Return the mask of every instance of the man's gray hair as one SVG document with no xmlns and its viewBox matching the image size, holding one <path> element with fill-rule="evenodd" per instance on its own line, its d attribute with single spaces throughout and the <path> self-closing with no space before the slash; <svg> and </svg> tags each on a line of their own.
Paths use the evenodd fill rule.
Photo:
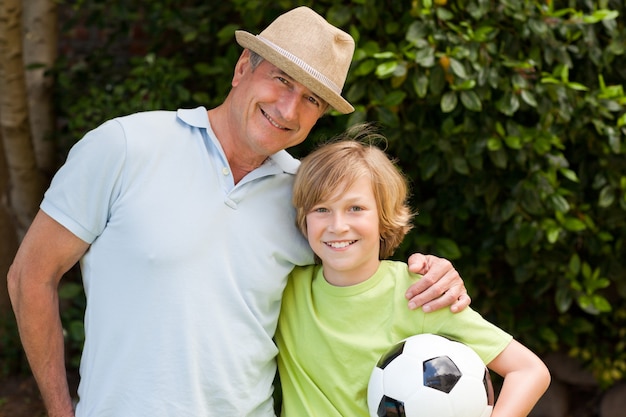
<svg viewBox="0 0 626 417">
<path fill-rule="evenodd" d="M 260 55 L 254 51 L 250 50 L 250 63 L 252 67 L 253 71 L 255 69 L 263 62 L 264 58 Z"/>
</svg>

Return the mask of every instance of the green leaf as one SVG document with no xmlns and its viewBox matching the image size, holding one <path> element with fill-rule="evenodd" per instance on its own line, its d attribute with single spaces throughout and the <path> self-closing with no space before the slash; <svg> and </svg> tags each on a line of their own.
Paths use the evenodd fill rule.
<svg viewBox="0 0 626 417">
<path fill-rule="evenodd" d="M 75 283 L 69 282 L 62 285 L 59 290 L 59 297 L 62 299 L 72 299 L 80 295 L 83 291 L 82 285 Z"/>
<path fill-rule="evenodd" d="M 454 74 L 460 78 L 464 79 L 468 77 L 466 73 L 465 68 L 461 62 L 454 58 L 450 58 L 450 68 Z"/>
<path fill-rule="evenodd" d="M 509 148 L 514 149 L 521 149 L 522 147 L 522 142 L 520 137 L 516 136 L 505 136 L 504 141 Z"/>
<path fill-rule="evenodd" d="M 362 123 L 365 123 L 367 119 L 367 115 L 366 111 L 361 107 L 363 106 L 355 106 L 355 111 L 349 116 L 348 125 L 349 126 L 351 126 Z"/>
<path fill-rule="evenodd" d="M 501 122 L 499 120 L 495 125 L 496 132 L 498 133 L 500 137 L 502 137 L 506 136 L 506 132 Z"/>
<path fill-rule="evenodd" d="M 563 168 L 559 169 L 559 171 L 563 176 L 573 182 L 578 183 L 579 183 L 579 181 L 578 177 L 575 172 L 569 169 Z"/>
<path fill-rule="evenodd" d="M 437 17 L 441 20 L 445 21 L 450 20 L 454 18 L 454 14 L 445 8 L 443 7 L 438 7 L 436 11 Z"/>
<path fill-rule="evenodd" d="M 457 259 L 461 257 L 461 252 L 457 244 L 453 240 L 445 238 L 439 238 L 435 240 L 434 246 L 435 252 L 440 256 L 449 260 Z"/>
<path fill-rule="evenodd" d="M 394 71 L 395 71 L 398 64 L 398 62 L 396 61 L 388 61 L 377 65 L 376 69 L 376 73 L 377 77 L 382 78 L 384 78 L 393 75 Z"/>
<path fill-rule="evenodd" d="M 570 210 L 570 206 L 566 199 L 561 195 L 557 194 L 552 194 L 548 199 L 555 210 L 562 213 L 566 213 Z"/>
<path fill-rule="evenodd" d="M 456 108 L 458 101 L 457 94 L 453 91 L 449 91 L 442 96 L 440 104 L 442 112 L 446 113 L 450 113 Z"/>
<path fill-rule="evenodd" d="M 590 314 L 596 315 L 603 312 L 608 312 L 612 310 L 610 303 L 603 296 L 596 294 L 592 295 L 582 295 L 578 297 L 577 301 L 580 307 L 585 311 Z"/>
<path fill-rule="evenodd" d="M 423 98 L 426 97 L 428 90 L 428 77 L 423 74 L 418 75 L 418 76 L 413 78 L 413 86 L 416 93 L 419 98 Z"/>
<path fill-rule="evenodd" d="M 354 103 L 359 101 L 366 96 L 367 92 L 367 82 L 363 81 L 353 83 L 346 94 L 346 96 L 350 102 Z"/>
<path fill-rule="evenodd" d="M 590 15 L 583 16 L 583 22 L 587 24 L 594 24 L 599 22 L 603 20 L 611 20 L 615 19 L 619 16 L 619 12 L 612 10 L 602 9 L 594 12 Z"/>
<path fill-rule="evenodd" d="M 570 217 L 567 217 L 563 219 L 562 223 L 563 227 L 569 231 L 576 232 L 582 231 L 586 229 L 587 228 L 584 222 L 583 222 L 578 219 Z"/>
<path fill-rule="evenodd" d="M 609 312 L 613 309 L 609 301 L 604 297 L 598 294 L 595 294 L 592 298 L 592 302 L 595 308 L 600 312 Z"/>
<path fill-rule="evenodd" d="M 496 102 L 496 107 L 499 111 L 508 116 L 512 116 L 519 108 L 519 100 L 517 96 L 509 92 L 506 92 L 501 99 Z"/>
<path fill-rule="evenodd" d="M 222 40 L 226 40 L 226 39 L 230 40 L 232 39 L 234 35 L 236 30 L 240 29 L 241 28 L 237 25 L 233 24 L 227 24 L 227 25 L 222 28 L 222 29 L 218 31 L 217 36 L 218 39 Z"/>
<path fill-rule="evenodd" d="M 601 189 L 598 200 L 599 207 L 606 208 L 610 207 L 614 202 L 616 197 L 615 190 L 612 186 L 608 185 Z"/>
<path fill-rule="evenodd" d="M 435 65 L 435 53 L 434 48 L 430 47 L 427 48 L 419 49 L 415 55 L 414 61 L 424 68 L 429 68 Z"/>
<path fill-rule="evenodd" d="M 497 31 L 496 27 L 484 25 L 479 27 L 474 31 L 472 36 L 473 40 L 480 43 L 485 42 L 490 39 L 491 35 L 496 33 Z"/>
<path fill-rule="evenodd" d="M 68 331 L 68 334 L 71 339 L 75 341 L 83 341 L 85 336 L 84 325 L 82 321 L 78 320 L 74 320 L 70 322 L 70 323 Z"/>
<path fill-rule="evenodd" d="M 436 155 L 430 155 L 427 157 L 420 159 L 420 167 L 421 177 L 423 180 L 427 180 L 431 178 L 438 171 L 440 167 L 440 158 Z"/>
<path fill-rule="evenodd" d="M 373 56 L 374 58 L 379 59 L 390 59 L 395 58 L 395 54 L 392 52 L 388 51 L 384 51 L 384 52 L 375 53 Z"/>
<path fill-rule="evenodd" d="M 399 90 L 395 90 L 386 95 L 386 96 L 382 103 L 384 105 L 390 107 L 392 107 L 400 105 L 407 95 L 406 92 Z"/>
<path fill-rule="evenodd" d="M 459 156 L 455 156 L 452 161 L 454 170 L 459 173 L 465 175 L 469 175 L 470 172 L 469 167 L 465 158 Z"/>
<path fill-rule="evenodd" d="M 455 84 L 451 86 L 455 91 L 470 90 L 474 89 L 476 85 L 476 81 L 469 79 L 459 83 Z M 475 97 L 478 98 L 478 96 Z"/>
<path fill-rule="evenodd" d="M 488 139 L 487 144 L 487 149 L 491 151 L 496 151 L 502 148 L 502 142 L 500 138 L 494 137 L 492 137 Z"/>
<path fill-rule="evenodd" d="M 546 231 L 546 236 L 549 243 L 553 244 L 557 241 L 559 236 L 562 229 L 560 227 L 554 226 L 550 226 Z"/>
<path fill-rule="evenodd" d="M 574 82 L 568 82 L 567 84 L 566 82 L 567 87 L 571 88 L 571 89 L 579 91 L 587 91 L 590 89 L 582 84 Z"/>
<path fill-rule="evenodd" d="M 412 43 L 417 46 L 421 45 L 428 34 L 428 29 L 426 25 L 422 21 L 416 20 L 410 25 L 406 34 L 406 40 Z"/>
<path fill-rule="evenodd" d="M 465 107 L 469 110 L 473 111 L 478 112 L 482 111 L 482 103 L 476 92 L 472 91 L 462 91 L 460 94 L 461 101 Z"/>
<path fill-rule="evenodd" d="M 507 167 L 508 161 L 507 155 L 503 148 L 493 151 L 489 152 L 489 156 L 492 162 L 497 168 L 504 169 Z"/>
<path fill-rule="evenodd" d="M 397 127 L 400 122 L 397 114 L 391 111 L 387 108 L 383 106 L 376 106 L 376 116 L 379 121 L 384 125 L 391 127 Z"/>
<path fill-rule="evenodd" d="M 371 59 L 370 59 L 360 62 L 356 68 L 355 67 L 354 74 L 357 76 L 364 76 L 369 74 L 373 72 L 377 67 L 376 61 L 375 61 Z"/>
<path fill-rule="evenodd" d="M 351 9 L 342 5 L 335 5 L 328 10 L 327 19 L 333 24 L 340 27 L 345 25 L 349 21 L 351 17 Z"/>
<path fill-rule="evenodd" d="M 567 288 L 558 288 L 555 294 L 555 303 L 560 313 L 564 313 L 568 311 L 571 306 L 573 302 L 573 299 L 570 292 Z"/>
<path fill-rule="evenodd" d="M 521 91 L 521 97 L 523 101 L 527 104 L 532 107 L 537 107 L 537 102 L 535 97 L 533 93 L 525 89 Z"/>
<path fill-rule="evenodd" d="M 581 265 L 581 263 L 580 258 L 577 253 L 575 253 L 570 257 L 569 266 L 569 270 L 572 274 L 576 276 L 580 273 Z"/>
</svg>

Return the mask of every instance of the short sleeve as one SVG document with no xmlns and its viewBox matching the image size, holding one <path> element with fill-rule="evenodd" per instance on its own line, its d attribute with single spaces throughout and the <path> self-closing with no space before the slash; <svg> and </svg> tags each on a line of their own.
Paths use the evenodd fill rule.
<svg viewBox="0 0 626 417">
<path fill-rule="evenodd" d="M 469 307 L 457 313 L 452 313 L 445 308 L 426 314 L 424 332 L 442 335 L 461 342 L 471 347 L 481 358 L 485 364 L 489 363 L 505 349 L 512 340 L 512 336 L 492 323 L 483 318 L 479 313 Z"/>
<path fill-rule="evenodd" d="M 126 153 L 126 140 L 123 128 L 118 121 L 111 120 L 88 133 L 72 147 L 65 163 L 55 175 L 40 206 L 43 211 L 78 237 L 88 243 L 92 243 L 102 232 L 106 226 L 114 203 L 120 193 Z"/>
</svg>

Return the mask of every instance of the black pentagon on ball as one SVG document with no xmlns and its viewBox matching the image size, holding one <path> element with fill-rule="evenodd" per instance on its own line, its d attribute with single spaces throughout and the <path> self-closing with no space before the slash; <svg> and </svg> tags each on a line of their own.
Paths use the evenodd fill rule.
<svg viewBox="0 0 626 417">
<path fill-rule="evenodd" d="M 405 346 L 405 341 L 401 341 L 388 350 L 379 360 L 376 366 L 381 369 L 385 369 L 385 367 L 397 357 L 402 354 Z"/>
<path fill-rule="evenodd" d="M 404 403 L 387 396 L 383 396 L 378 407 L 377 416 L 382 417 L 406 417 Z"/>
<path fill-rule="evenodd" d="M 461 377 L 462 373 L 454 363 L 448 356 L 440 356 L 427 360 L 423 362 L 423 380 L 424 386 L 438 390 L 449 394 Z"/>
</svg>

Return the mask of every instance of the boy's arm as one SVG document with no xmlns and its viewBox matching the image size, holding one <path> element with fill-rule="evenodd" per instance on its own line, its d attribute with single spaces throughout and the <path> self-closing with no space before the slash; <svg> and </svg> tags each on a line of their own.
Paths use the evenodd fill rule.
<svg viewBox="0 0 626 417">
<path fill-rule="evenodd" d="M 20 247 L 7 277 L 9 293 L 15 314 L 23 346 L 33 373 L 37 382 L 50 417 L 73 417 L 74 413 L 68 387 L 64 358 L 64 344 L 62 326 L 60 321 L 58 299 L 58 284 L 64 273 L 74 265 L 86 251 L 89 245 L 78 238 L 42 211 L 40 211 L 35 218 Z"/>
<path fill-rule="evenodd" d="M 409 257 L 408 263 L 410 271 L 422 275 L 422 278 L 410 287 L 406 293 L 406 297 L 409 301 L 409 309 L 415 309 L 421 306 L 424 312 L 428 312 L 440 309 L 449 305 L 452 312 L 458 312 L 469 306 L 471 299 L 468 294 L 463 281 L 459 274 L 448 259 L 441 258 L 431 255 L 424 255 L 419 253 L 415 253 Z"/>
<path fill-rule="evenodd" d="M 541 359 L 527 348 L 515 340 L 512 340 L 505 350 L 498 355 L 487 367 L 505 378 L 504 382 L 492 413 L 491 417 L 526 417 L 549 386 L 551 377 L 548 369 Z"/>
</svg>

